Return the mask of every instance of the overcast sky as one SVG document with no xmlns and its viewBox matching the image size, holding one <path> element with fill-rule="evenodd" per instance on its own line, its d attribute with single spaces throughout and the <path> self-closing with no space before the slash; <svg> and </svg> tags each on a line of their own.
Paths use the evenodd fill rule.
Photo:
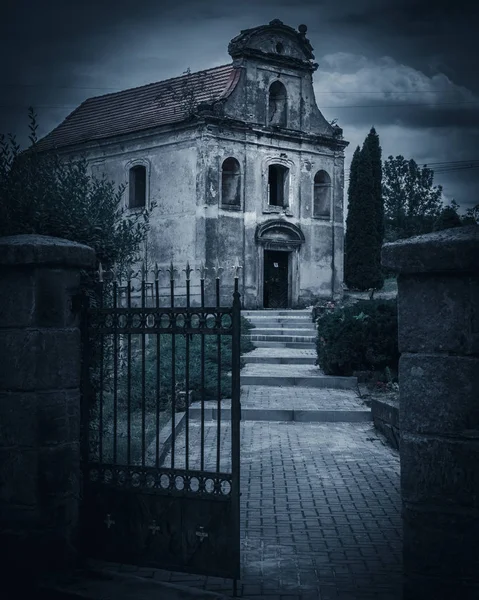
<svg viewBox="0 0 479 600">
<path fill-rule="evenodd" d="M 0 132 L 14 132 L 22 145 L 27 145 L 27 106 L 34 105 L 39 118 L 39 136 L 45 135 L 86 98 L 180 75 L 188 68 L 194 71 L 229 63 L 228 42 L 243 29 L 265 24 L 276 18 L 295 28 L 302 23 L 306 24 L 319 68 L 313 76 L 318 106 L 329 121 L 336 118 L 350 144 L 346 152 L 347 169 L 353 152 L 374 124 L 380 137 L 384 157 L 401 154 L 422 164 L 445 163 L 449 166 L 439 168 L 434 181 L 443 185 L 446 202 L 455 197 L 463 209 L 479 203 L 479 167 L 450 170 L 450 162 L 473 161 L 479 166 L 479 87 L 477 38 L 479 27 L 479 3 L 465 0 L 338 0 L 237 0 L 231 3 L 220 0 L 13 0 L 4 0 L 0 13 L 0 41 L 2 61 L 0 68 Z"/>
</svg>

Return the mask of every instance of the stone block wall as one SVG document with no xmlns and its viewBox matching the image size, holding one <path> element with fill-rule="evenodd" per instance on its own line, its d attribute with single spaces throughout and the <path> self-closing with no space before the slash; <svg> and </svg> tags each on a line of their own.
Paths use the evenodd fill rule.
<svg viewBox="0 0 479 600">
<path fill-rule="evenodd" d="M 42 236 L 19 235 L 0 239 L 0 544 L 3 556 L 0 569 L 4 581 L 10 579 L 18 583 L 32 581 L 42 571 L 71 563 L 75 557 L 75 537 L 79 505 L 80 463 L 80 382 L 81 362 L 79 316 L 71 300 L 79 291 L 81 269 L 94 267 L 95 257 L 93 249 L 64 240 Z"/>
<path fill-rule="evenodd" d="M 398 315 L 400 360 L 399 367 L 400 405 L 399 409 L 401 474 L 404 536 L 404 600 L 431 598 L 438 600 L 455 598 L 470 600 L 479 598 L 479 225 L 452 229 L 400 241 L 383 246 L 383 265 L 398 273 Z"/>
</svg>

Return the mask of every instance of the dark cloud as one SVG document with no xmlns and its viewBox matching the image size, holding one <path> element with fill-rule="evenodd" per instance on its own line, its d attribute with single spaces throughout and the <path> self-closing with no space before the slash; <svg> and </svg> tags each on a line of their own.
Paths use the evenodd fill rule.
<svg viewBox="0 0 479 600">
<path fill-rule="evenodd" d="M 227 44 L 241 30 L 279 18 L 293 27 L 305 22 L 320 68 L 314 77 L 318 103 L 329 120 L 337 118 L 351 144 L 347 151 L 348 162 L 356 145 L 362 141 L 372 125 L 377 126 L 385 154 L 412 156 L 419 162 L 478 159 L 479 105 L 465 104 L 479 99 L 479 81 L 476 64 L 476 29 L 479 13 L 479 3 L 468 5 L 462 0 L 453 2 L 421 0 L 346 0 L 342 1 L 292 0 L 238 0 L 232 3 L 216 0 L 143 0 L 139 2 L 127 0 L 8 0 L 0 16 L 0 50 L 3 57 L 12 57 L 0 64 L 0 131 L 16 132 L 23 144 L 27 139 L 27 106 L 37 107 L 41 136 L 53 128 L 86 98 L 175 76 L 189 68 L 198 70 L 229 62 Z M 464 205 L 476 203 L 472 193 L 479 186 L 479 172 L 472 170 L 442 175 L 445 191 Z"/>
</svg>

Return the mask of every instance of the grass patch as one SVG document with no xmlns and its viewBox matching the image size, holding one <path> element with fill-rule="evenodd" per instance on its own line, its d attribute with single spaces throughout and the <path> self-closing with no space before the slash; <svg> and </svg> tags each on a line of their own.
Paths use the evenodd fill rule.
<svg viewBox="0 0 479 600">
<path fill-rule="evenodd" d="M 194 334 L 189 336 L 178 334 L 173 337 L 169 334 L 147 335 L 143 352 L 142 335 L 132 334 L 130 338 L 131 361 L 128 360 L 128 337 L 122 335 L 118 341 L 116 389 L 117 407 L 117 463 L 125 463 L 127 457 L 128 411 L 130 415 L 130 441 L 131 459 L 134 463 L 140 461 L 142 449 L 142 410 L 145 409 L 145 443 L 146 449 L 154 441 L 156 434 L 156 413 L 158 404 L 160 411 L 160 430 L 171 418 L 174 392 L 173 387 L 173 372 L 175 377 L 176 399 L 178 393 L 187 389 L 192 392 L 193 400 L 225 398 L 231 398 L 232 337 L 228 335 L 219 336 Z M 113 362 L 113 336 L 105 336 L 103 375 L 103 461 L 113 460 L 115 378 Z M 244 354 L 253 350 L 255 345 L 245 336 L 253 326 L 247 319 L 241 317 L 240 353 Z M 93 431 L 99 432 L 99 401 L 91 409 L 90 421 Z M 98 434 L 92 439 L 93 453 L 97 455 L 98 447 Z M 98 382 L 98 368 L 93 377 Z M 202 364 L 204 364 L 204 381 L 202 377 Z M 187 380 L 187 364 L 189 371 Z"/>
</svg>

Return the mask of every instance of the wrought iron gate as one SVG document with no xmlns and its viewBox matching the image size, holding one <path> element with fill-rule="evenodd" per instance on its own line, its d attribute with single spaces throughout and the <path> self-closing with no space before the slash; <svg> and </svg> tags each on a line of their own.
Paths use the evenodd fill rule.
<svg viewBox="0 0 479 600">
<path fill-rule="evenodd" d="M 236 587 L 240 566 L 239 512 L 240 382 L 240 295 L 238 291 L 238 264 L 235 268 L 233 298 L 231 307 L 220 307 L 220 289 L 219 264 L 216 269 L 214 306 L 205 306 L 205 268 L 200 268 L 199 306 L 191 306 L 191 268 L 187 264 L 181 304 L 175 286 L 175 268 L 170 264 L 168 298 L 160 297 L 159 268 L 154 269 L 155 279 L 150 283 L 144 268 L 136 302 L 131 275 L 122 287 L 114 274 L 107 283 L 100 268 L 96 306 L 89 305 L 84 308 L 83 439 L 83 470 L 82 537 L 87 556 L 123 563 L 232 578 Z"/>
</svg>

